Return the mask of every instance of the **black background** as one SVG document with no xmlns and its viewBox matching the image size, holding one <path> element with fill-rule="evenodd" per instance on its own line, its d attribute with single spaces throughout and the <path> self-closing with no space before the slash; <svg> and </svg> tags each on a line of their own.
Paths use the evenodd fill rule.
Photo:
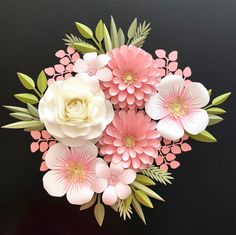
<svg viewBox="0 0 236 235">
<path fill-rule="evenodd" d="M 193 151 L 180 156 L 181 167 L 173 172 L 175 179 L 172 185 L 166 187 L 157 185 L 156 190 L 166 199 L 167 203 L 155 203 L 155 209 L 145 209 L 146 218 L 148 225 L 144 226 L 135 214 L 131 221 L 124 222 L 112 210 L 108 209 L 102 229 L 96 224 L 92 210 L 80 212 L 78 207 L 70 205 L 65 198 L 51 198 L 44 190 L 42 186 L 42 174 L 38 169 L 41 161 L 40 154 L 30 154 L 29 147 L 32 138 L 26 133 L 15 130 L 1 130 L 0 189 L 0 235 L 23 235 L 53 234 L 60 235 L 83 234 L 165 234 L 195 234 L 199 235 L 236 234 L 236 193 L 235 174 L 236 156 L 234 152 L 235 145 L 235 90 L 236 78 L 235 73 L 236 39 L 236 0 L 128 0 L 124 1 L 106 0 L 37 0 L 1 0 L 0 19 L 0 61 L 1 71 L 0 100 L 1 104 L 19 105 L 12 95 L 24 91 L 17 79 L 15 72 L 20 71 L 35 77 L 41 69 L 57 63 L 54 52 L 63 47 L 62 39 L 65 33 L 77 33 L 73 23 L 77 20 L 94 27 L 100 18 L 108 23 L 111 13 L 119 25 L 126 29 L 136 15 L 140 21 L 145 19 L 152 23 L 152 31 L 144 48 L 151 52 L 158 48 L 163 48 L 168 51 L 179 50 L 180 67 L 190 66 L 193 72 L 192 79 L 203 83 L 208 88 L 212 88 L 214 96 L 229 91 L 234 92 L 230 99 L 223 107 L 229 111 L 224 115 L 225 121 L 219 125 L 209 128 L 219 141 L 215 144 L 208 144 L 192 142 Z M 1 109 L 1 125 L 14 121 L 8 115 L 8 111 Z"/>
</svg>

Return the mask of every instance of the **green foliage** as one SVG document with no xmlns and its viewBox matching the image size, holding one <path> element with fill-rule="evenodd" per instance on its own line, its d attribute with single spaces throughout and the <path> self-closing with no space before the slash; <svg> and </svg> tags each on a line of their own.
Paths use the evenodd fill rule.
<svg viewBox="0 0 236 235">
<path fill-rule="evenodd" d="M 227 100 L 231 94 L 231 92 L 229 92 L 224 94 L 223 94 L 213 99 L 212 104 L 216 106 L 221 104 Z"/>
<path fill-rule="evenodd" d="M 112 16 L 111 15 L 110 28 L 110 32 L 112 43 L 113 48 L 115 48 L 119 47 L 118 31 L 117 30 L 116 24 Z"/>
<path fill-rule="evenodd" d="M 118 31 L 118 35 L 119 47 L 120 47 L 125 44 L 125 36 L 123 31 L 120 27 Z"/>
<path fill-rule="evenodd" d="M 134 36 L 136 34 L 137 24 L 137 18 L 135 18 L 131 24 L 128 30 L 127 35 L 129 40 L 131 40 Z"/>
<path fill-rule="evenodd" d="M 37 85 L 39 92 L 40 90 L 40 92 L 42 96 L 47 88 L 47 79 L 45 74 L 43 70 L 42 70 L 39 75 L 37 81 Z"/>
<path fill-rule="evenodd" d="M 102 203 L 98 202 L 95 207 L 94 210 L 94 214 L 98 224 L 101 226 L 102 226 L 104 220 L 105 214 L 105 208 Z"/>
<path fill-rule="evenodd" d="M 132 204 L 133 207 L 140 218 L 144 223 L 146 226 L 146 222 L 144 214 L 142 208 L 140 204 L 135 197 L 133 197 Z"/>
<path fill-rule="evenodd" d="M 153 180 L 146 176 L 142 174 L 137 174 L 136 179 L 135 179 L 137 182 L 142 183 L 142 184 L 147 186 L 151 186 L 156 184 Z"/>
<path fill-rule="evenodd" d="M 35 84 L 32 78 L 29 77 L 29 76 L 19 72 L 17 74 L 20 81 L 25 88 L 29 90 L 33 90 L 35 88 Z"/>
<path fill-rule="evenodd" d="M 39 121 L 37 120 L 34 120 L 30 121 L 21 121 L 13 123 L 3 126 L 2 127 L 2 128 L 13 129 L 17 129 L 32 128 L 36 128 L 32 130 L 38 129 L 37 130 L 39 129 L 37 128 L 43 129 L 44 125 Z"/>
<path fill-rule="evenodd" d="M 75 49 L 76 49 L 82 53 L 97 52 L 97 50 L 93 45 L 86 43 L 74 43 L 74 45 L 73 45 Z"/>
<path fill-rule="evenodd" d="M 76 26 L 77 29 L 83 37 L 87 39 L 91 39 L 93 37 L 93 33 L 91 29 L 87 26 L 81 23 L 77 22 L 76 23 L 75 22 Z"/>
<path fill-rule="evenodd" d="M 211 108 L 210 108 L 206 110 L 208 114 L 223 114 L 227 112 L 223 109 L 217 107 L 213 107 Z"/>
<path fill-rule="evenodd" d="M 20 101 L 27 104 L 28 103 L 32 104 L 36 104 L 40 101 L 38 99 L 35 95 L 28 93 L 19 93 L 21 94 L 16 94 L 14 95 L 15 97 L 16 98 Z"/>
<path fill-rule="evenodd" d="M 131 219 L 132 210 L 130 206 L 130 204 L 132 200 L 132 193 L 131 196 L 131 200 L 129 204 L 125 202 L 127 202 L 127 199 L 125 200 L 118 199 L 117 204 L 117 211 L 119 212 L 120 216 L 121 218 L 122 216 L 125 221 L 127 217 L 128 218 Z M 130 198 L 129 196 L 128 198 Z"/>
<path fill-rule="evenodd" d="M 89 202 L 82 205 L 81 204 L 80 210 L 85 210 L 89 208 L 95 204 L 97 198 L 97 194 L 94 194 L 92 198 Z"/>
<path fill-rule="evenodd" d="M 208 126 L 214 125 L 219 123 L 220 122 L 224 120 L 222 117 L 212 114 L 207 115 L 209 116 L 209 121 Z"/>
<path fill-rule="evenodd" d="M 102 41 L 104 37 L 103 30 L 103 22 L 104 21 L 100 20 L 97 25 L 96 27 L 95 34 L 98 41 L 101 42 Z"/>
<path fill-rule="evenodd" d="M 136 190 L 135 192 L 135 196 L 139 203 L 140 203 L 147 207 L 152 208 L 153 208 L 153 205 L 151 201 L 145 192 L 141 190 Z"/>
<path fill-rule="evenodd" d="M 109 33 L 105 24 L 104 25 L 104 31 L 103 29 L 104 37 L 104 43 L 106 51 L 107 52 L 111 51 L 113 49 L 112 44 L 111 38 Z"/>
<path fill-rule="evenodd" d="M 204 131 L 196 135 L 194 135 L 187 133 L 189 136 L 190 137 L 195 140 L 202 142 L 213 143 L 213 142 L 217 142 L 216 138 L 211 134 L 208 131 L 204 130 Z"/>
</svg>

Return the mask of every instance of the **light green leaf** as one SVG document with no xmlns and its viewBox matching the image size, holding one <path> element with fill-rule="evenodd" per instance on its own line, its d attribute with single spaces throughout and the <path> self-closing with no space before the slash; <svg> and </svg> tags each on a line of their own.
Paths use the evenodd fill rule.
<svg viewBox="0 0 236 235">
<path fill-rule="evenodd" d="M 42 70 L 39 75 L 37 81 L 37 86 L 42 95 L 43 95 L 43 94 L 45 91 L 47 87 L 47 79 L 45 74 L 43 70 Z"/>
<path fill-rule="evenodd" d="M 210 143 L 217 142 L 217 141 L 213 135 L 208 132 L 209 131 L 204 130 L 204 131 L 196 135 L 193 135 L 188 133 L 189 137 L 190 137 L 195 140 L 201 141 L 202 142 L 206 142 Z"/>
<path fill-rule="evenodd" d="M 32 116 L 39 118 L 38 109 L 36 108 L 32 105 L 28 103 L 27 104 L 28 109 L 30 113 L 31 115 L 32 113 Z"/>
<path fill-rule="evenodd" d="M 137 47 L 141 47 L 145 40 L 145 37 L 139 37 L 139 38 L 132 40 L 133 41 L 129 44 Z"/>
<path fill-rule="evenodd" d="M 133 197 L 133 193 L 131 193 L 127 199 L 126 198 L 124 203 L 126 208 L 129 208 L 131 204 Z"/>
<path fill-rule="evenodd" d="M 73 45 L 75 49 L 76 49 L 83 53 L 94 52 L 98 51 L 96 50 L 98 49 L 93 46 L 93 45 L 86 43 L 74 43 Z"/>
<path fill-rule="evenodd" d="M 19 113 L 15 112 L 17 113 L 10 113 L 9 115 L 17 119 L 24 121 L 29 121 L 34 119 L 32 116 L 26 113 L 17 112 Z"/>
<path fill-rule="evenodd" d="M 93 33 L 91 29 L 87 26 L 81 23 L 77 22 L 75 23 L 78 30 L 83 37 L 87 39 L 91 39 L 93 37 Z"/>
<path fill-rule="evenodd" d="M 149 188 L 142 184 L 136 181 L 135 181 L 131 184 L 136 188 L 142 190 L 144 192 L 149 196 L 161 201 L 164 201 L 164 199 L 162 199 L 159 195 Z"/>
<path fill-rule="evenodd" d="M 131 24 L 128 30 L 128 31 L 127 35 L 129 39 L 132 39 L 134 36 L 136 32 L 137 26 L 137 18 L 135 18 Z"/>
<path fill-rule="evenodd" d="M 104 28 L 103 32 L 104 34 L 104 43 L 106 51 L 107 52 L 111 51 L 112 49 L 112 44 L 111 39 L 109 33 L 105 24 L 103 24 Z"/>
<path fill-rule="evenodd" d="M 98 203 L 97 203 L 94 209 L 94 211 L 95 217 L 99 225 L 102 226 L 102 224 L 104 220 L 105 213 L 105 209 L 103 205 L 104 204 Z"/>
<path fill-rule="evenodd" d="M 110 31 L 112 43 L 113 48 L 115 48 L 119 47 L 119 43 L 118 36 L 117 28 L 113 17 L 111 15 L 110 27 Z"/>
<path fill-rule="evenodd" d="M 37 126 L 25 128 L 24 131 L 30 132 L 33 131 L 40 131 L 44 129 L 44 124 L 42 123 Z"/>
<path fill-rule="evenodd" d="M 16 94 L 14 95 L 15 97 L 16 98 L 22 102 L 25 103 L 35 104 L 39 102 L 38 98 L 34 95 L 27 93 L 19 93 L 21 94 Z"/>
<path fill-rule="evenodd" d="M 22 84 L 26 89 L 33 90 L 35 88 L 35 84 L 32 78 L 29 77 L 29 76 L 19 72 L 17 74 L 19 79 Z"/>
<path fill-rule="evenodd" d="M 214 108 L 210 108 L 206 110 L 208 114 L 223 114 L 227 112 L 223 109 L 216 107 L 212 107 Z"/>
<path fill-rule="evenodd" d="M 209 89 L 208 92 L 208 93 L 210 97 L 212 93 L 212 89 Z"/>
<path fill-rule="evenodd" d="M 120 47 L 125 44 L 125 36 L 121 28 L 120 27 L 118 31 L 118 35 L 119 47 Z"/>
<path fill-rule="evenodd" d="M 2 128 L 12 129 L 16 129 L 29 128 L 38 127 L 42 125 L 43 124 L 39 121 L 34 120 L 30 121 L 21 121 L 17 122 L 2 126 Z"/>
<path fill-rule="evenodd" d="M 115 211 L 118 212 L 118 207 L 117 203 L 114 204 L 109 206 Z"/>
<path fill-rule="evenodd" d="M 97 198 L 97 194 L 94 194 L 91 200 L 87 203 L 83 204 L 80 208 L 80 210 L 84 210 L 89 208 L 94 205 L 95 202 Z"/>
<path fill-rule="evenodd" d="M 209 121 L 208 126 L 214 125 L 219 123 L 220 122 L 224 120 L 222 117 L 216 115 L 210 114 L 208 115 L 209 117 Z"/>
<path fill-rule="evenodd" d="M 135 180 L 140 183 L 144 185 L 151 186 L 156 184 L 153 180 L 146 176 L 142 174 L 137 174 L 136 179 Z"/>
<path fill-rule="evenodd" d="M 16 106 L 10 106 L 4 105 L 2 106 L 9 110 L 15 112 L 28 113 L 29 115 L 29 110 L 28 109 Z"/>
<path fill-rule="evenodd" d="M 229 97 L 231 94 L 231 92 L 230 92 L 223 94 L 219 96 L 214 99 L 213 98 L 212 104 L 215 105 L 219 105 L 226 101 Z"/>
<path fill-rule="evenodd" d="M 141 206 L 139 202 L 133 197 L 132 204 L 136 212 L 140 218 L 144 223 L 146 226 L 146 222 L 144 214 Z"/>
<path fill-rule="evenodd" d="M 138 201 L 139 202 L 144 205 L 150 208 L 153 208 L 153 205 L 151 201 L 147 195 L 141 190 L 136 190 L 135 192 L 135 196 Z"/>
<path fill-rule="evenodd" d="M 103 31 L 103 24 L 102 20 L 100 20 L 97 25 L 96 27 L 95 34 L 98 41 L 101 42 L 102 41 L 104 36 Z"/>
</svg>

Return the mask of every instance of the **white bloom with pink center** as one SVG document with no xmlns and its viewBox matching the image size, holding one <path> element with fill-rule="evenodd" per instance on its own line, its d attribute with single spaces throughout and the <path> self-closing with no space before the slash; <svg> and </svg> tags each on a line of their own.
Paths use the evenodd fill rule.
<svg viewBox="0 0 236 235">
<path fill-rule="evenodd" d="M 88 141 L 79 147 L 75 147 L 69 148 L 62 144 L 58 143 L 51 147 L 48 151 L 45 158 L 46 163 L 47 167 L 51 170 L 46 173 L 43 178 L 43 184 L 45 189 L 51 196 L 60 197 L 64 196 L 66 194 L 68 200 L 71 204 L 75 204 L 80 205 L 89 202 L 94 194 L 94 192 L 91 188 L 92 183 L 96 177 L 96 171 L 95 171 L 98 160 L 97 156 L 98 152 L 97 147 L 92 143 Z"/>
<path fill-rule="evenodd" d="M 109 166 L 104 162 L 106 161 L 100 161 L 96 166 L 96 171 L 97 179 L 94 180 L 94 183 L 92 187 L 95 192 L 99 193 L 103 192 L 102 197 L 102 201 L 107 205 L 112 205 L 116 202 L 118 198 L 123 200 L 127 198 L 131 193 L 131 189 L 129 185 L 129 184 L 133 183 L 136 177 L 136 173 L 134 170 L 130 169 L 124 169 L 121 164 L 117 164 L 111 163 L 109 168 Z"/>
<path fill-rule="evenodd" d="M 184 79 L 177 75 L 169 75 L 163 78 L 158 86 L 158 93 L 152 96 L 149 101 L 145 104 L 145 108 L 146 112 L 151 118 L 155 120 L 160 120 L 157 124 L 157 129 L 164 138 L 172 140 L 176 140 L 180 138 L 184 135 L 184 131 L 194 135 L 198 134 L 203 131 L 207 127 L 209 120 L 207 112 L 201 108 L 205 106 L 209 103 L 209 95 L 207 90 L 201 83 L 193 82 L 185 83 Z"/>
<path fill-rule="evenodd" d="M 110 81 L 112 78 L 112 73 L 110 69 L 106 67 L 110 59 L 108 55 L 105 54 L 99 55 L 98 56 L 96 52 L 91 52 L 93 53 L 88 53 L 84 54 L 83 59 L 78 59 L 75 63 L 73 69 L 73 71 L 79 74 L 82 73 L 86 73 L 90 76 L 96 76 L 99 80 L 104 81 Z"/>
</svg>

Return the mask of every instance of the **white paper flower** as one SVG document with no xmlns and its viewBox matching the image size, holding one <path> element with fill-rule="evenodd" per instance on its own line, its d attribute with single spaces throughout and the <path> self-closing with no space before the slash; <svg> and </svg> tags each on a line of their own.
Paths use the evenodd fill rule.
<svg viewBox="0 0 236 235">
<path fill-rule="evenodd" d="M 110 81 L 112 78 L 112 73 L 109 68 L 106 67 L 107 64 L 109 60 L 110 59 L 108 55 L 104 54 L 100 55 L 98 55 L 98 57 L 96 52 L 91 52 L 93 53 L 88 53 L 84 54 L 83 59 L 78 59 L 75 64 L 73 68 L 73 71 L 79 74 L 82 73 L 86 73 L 90 76 L 94 76 L 95 75 L 99 80 L 104 81 Z"/>
<path fill-rule="evenodd" d="M 49 133 L 61 142 L 69 146 L 76 146 L 81 144 L 87 140 L 94 140 L 101 135 L 106 126 L 113 120 L 114 112 L 111 102 L 106 100 L 103 91 L 99 88 L 99 83 L 96 77 L 90 77 L 86 74 L 79 74 L 76 78 L 72 78 L 62 81 L 57 81 L 49 86 L 45 94 L 39 104 L 39 113 L 40 119 L 44 124 Z"/>
</svg>

